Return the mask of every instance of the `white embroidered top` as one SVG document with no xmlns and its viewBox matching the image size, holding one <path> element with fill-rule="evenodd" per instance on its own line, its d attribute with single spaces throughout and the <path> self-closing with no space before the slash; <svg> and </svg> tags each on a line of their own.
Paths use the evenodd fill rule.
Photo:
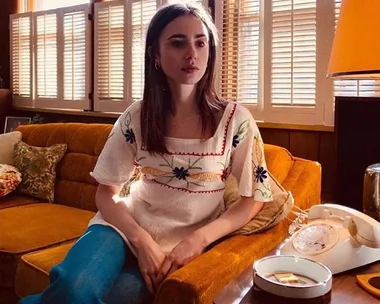
<svg viewBox="0 0 380 304">
<path fill-rule="evenodd" d="M 196 230 L 218 218 L 224 210 L 223 196 L 227 177 L 231 174 L 236 177 L 239 184 L 239 192 L 241 196 L 254 197 L 255 201 L 266 202 L 272 200 L 272 196 L 264 157 L 262 140 L 256 124 L 250 112 L 244 107 L 235 103 L 228 103 L 215 133 L 212 137 L 204 141 L 197 139 L 165 138 L 169 154 L 151 156 L 142 146 L 140 127 L 140 102 L 135 102 L 118 118 L 91 174 L 101 185 L 121 186 L 129 180 L 136 165 L 142 173 L 140 179 L 131 185 L 130 194 L 124 201 L 137 223 L 151 235 L 165 253 L 169 253 L 178 243 Z M 106 222 L 99 211 L 89 225 L 98 224 L 109 225 L 116 229 L 134 252 L 124 234 L 115 227 Z"/>
</svg>

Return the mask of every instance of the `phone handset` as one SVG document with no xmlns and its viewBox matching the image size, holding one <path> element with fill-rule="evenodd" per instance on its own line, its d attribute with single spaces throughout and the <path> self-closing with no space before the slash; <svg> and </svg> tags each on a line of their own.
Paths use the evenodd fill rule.
<svg viewBox="0 0 380 304">
<path fill-rule="evenodd" d="M 380 223 L 371 217 L 356 210 L 348 207 L 335 204 L 319 204 L 311 207 L 308 214 L 309 220 L 310 221 L 317 219 L 325 219 L 333 217 L 337 217 L 342 219 L 344 223 L 354 240 L 355 240 L 361 245 L 373 248 L 380 248 Z"/>
</svg>

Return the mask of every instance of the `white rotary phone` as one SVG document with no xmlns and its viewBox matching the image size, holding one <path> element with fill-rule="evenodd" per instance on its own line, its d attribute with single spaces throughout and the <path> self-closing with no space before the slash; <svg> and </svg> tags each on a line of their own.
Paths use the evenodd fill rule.
<svg viewBox="0 0 380 304">
<path fill-rule="evenodd" d="M 278 251 L 279 255 L 289 255 L 305 257 L 319 262 L 329 267 L 333 274 L 335 274 L 380 260 L 380 223 L 374 219 L 354 209 L 339 205 L 333 204 L 321 204 L 311 207 L 308 213 L 308 224 L 304 226 L 292 235 Z"/>
</svg>

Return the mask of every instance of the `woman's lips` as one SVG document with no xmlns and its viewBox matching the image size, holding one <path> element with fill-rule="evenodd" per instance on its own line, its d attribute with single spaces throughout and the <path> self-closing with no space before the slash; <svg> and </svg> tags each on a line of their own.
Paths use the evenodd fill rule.
<svg viewBox="0 0 380 304">
<path fill-rule="evenodd" d="M 199 69 L 196 67 L 185 67 L 187 68 L 182 68 L 181 70 L 188 74 L 192 74 L 198 71 Z"/>
</svg>

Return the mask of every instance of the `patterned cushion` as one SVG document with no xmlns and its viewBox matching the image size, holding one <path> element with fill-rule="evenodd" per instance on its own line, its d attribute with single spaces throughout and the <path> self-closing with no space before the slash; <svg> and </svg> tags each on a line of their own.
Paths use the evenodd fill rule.
<svg viewBox="0 0 380 304">
<path fill-rule="evenodd" d="M 8 165 L 0 164 L 0 197 L 2 197 L 8 194 L 14 190 L 15 190 L 21 181 L 21 174 L 18 170 L 18 169 L 10 165 Z"/>
<path fill-rule="evenodd" d="M 290 212 L 294 205 L 294 199 L 292 194 L 290 191 L 286 191 L 280 183 L 279 183 L 268 170 L 269 182 L 270 182 L 273 201 L 265 202 L 262 210 L 244 226 L 231 234 L 231 235 L 240 234 L 244 234 L 249 235 L 249 234 L 261 232 L 272 227 L 284 219 Z M 225 207 L 228 209 L 241 198 L 238 193 L 238 187 L 236 179 L 231 175 L 227 182 L 224 195 Z"/>
<path fill-rule="evenodd" d="M 30 195 L 50 202 L 54 202 L 54 195 L 56 175 L 56 166 L 65 154 L 67 148 L 67 144 L 56 144 L 49 147 L 40 147 L 30 146 L 22 141 L 15 145 L 15 154 L 14 165 L 19 169 L 22 174 L 22 182 L 19 187 L 19 189 L 22 193 Z"/>
</svg>

